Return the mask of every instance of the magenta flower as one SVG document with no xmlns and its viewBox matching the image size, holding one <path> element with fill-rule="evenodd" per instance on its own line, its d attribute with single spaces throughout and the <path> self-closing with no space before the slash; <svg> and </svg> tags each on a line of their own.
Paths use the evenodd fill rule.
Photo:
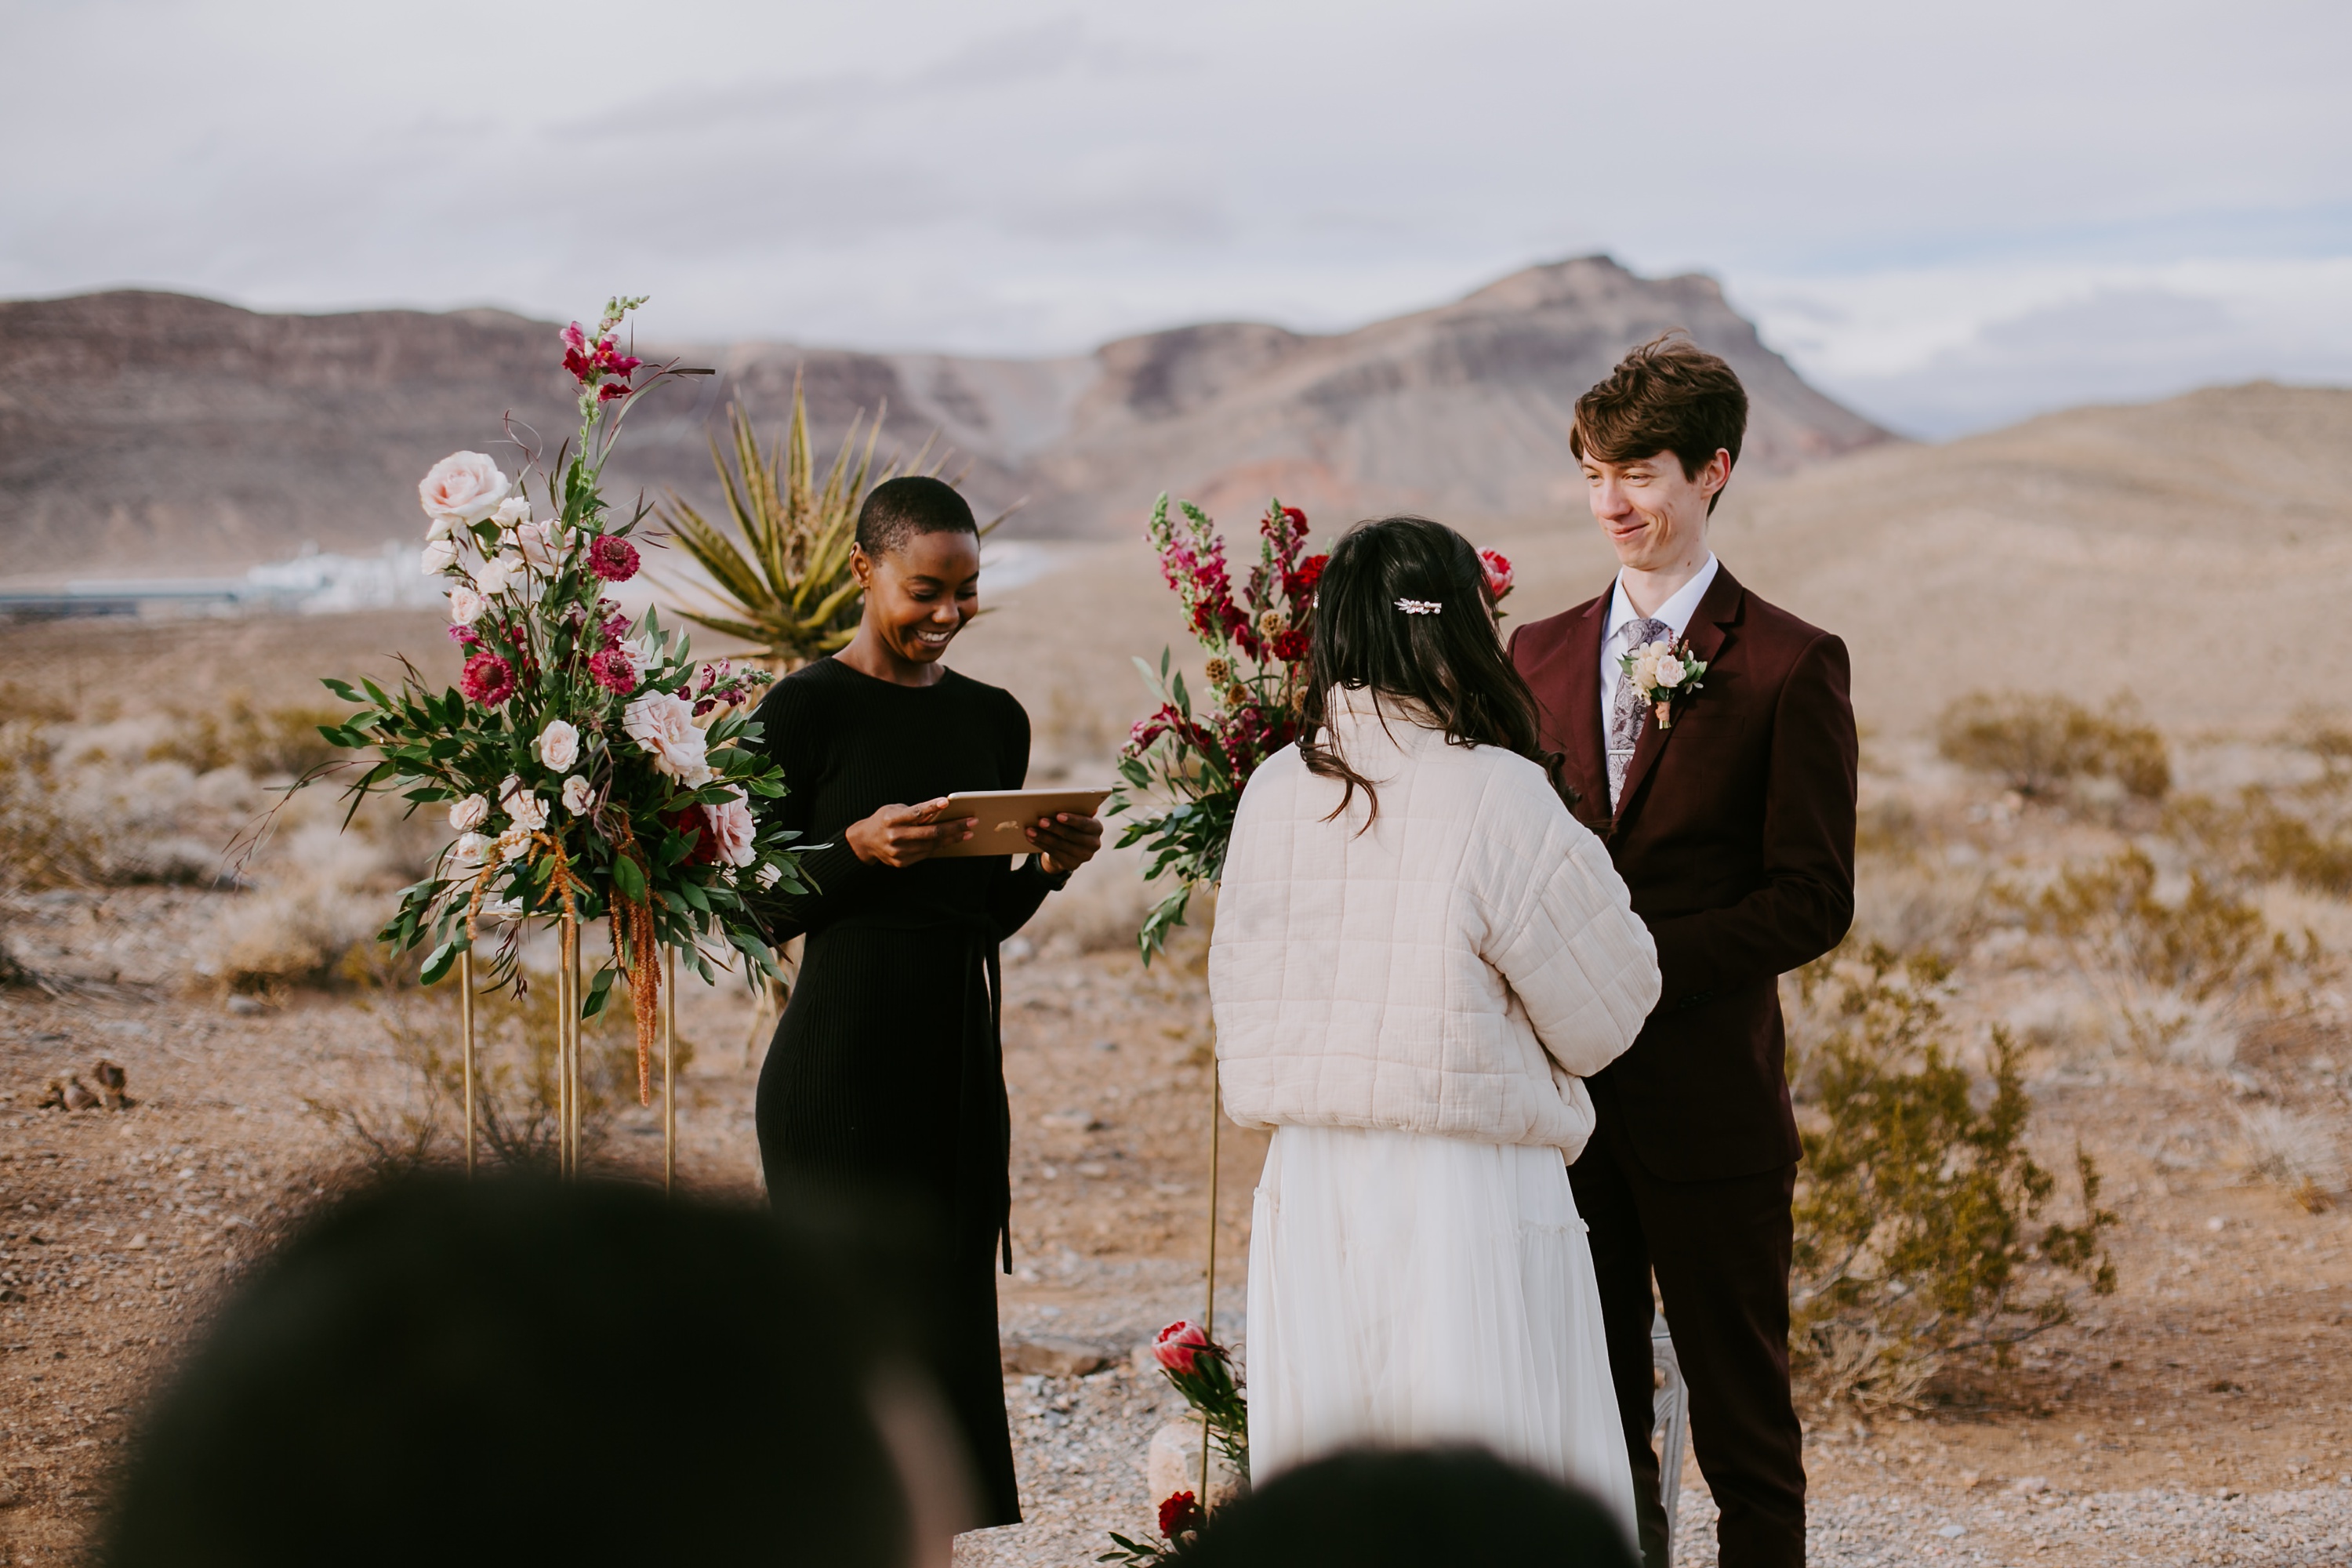
<svg viewBox="0 0 2352 1568">
<path fill-rule="evenodd" d="M 499 654 L 486 650 L 476 654 L 466 662 L 461 674 L 460 689 L 467 699 L 486 708 L 498 706 L 514 694 L 517 681 L 512 665 Z"/>
<path fill-rule="evenodd" d="M 638 676 L 626 651 L 615 648 L 598 653 L 589 659 L 589 668 L 592 679 L 600 686 L 619 695 L 626 696 L 635 692 Z"/>
<path fill-rule="evenodd" d="M 635 547 L 626 540 L 614 535 L 600 535 L 593 542 L 588 552 L 588 563 L 591 572 L 606 582 L 625 582 L 635 576 L 639 569 L 640 558 Z"/>
<path fill-rule="evenodd" d="M 1512 563 L 1499 552 L 1491 549 L 1483 549 L 1477 552 L 1490 601 L 1498 602 L 1510 593 L 1514 584 L 1515 574 Z"/>
</svg>

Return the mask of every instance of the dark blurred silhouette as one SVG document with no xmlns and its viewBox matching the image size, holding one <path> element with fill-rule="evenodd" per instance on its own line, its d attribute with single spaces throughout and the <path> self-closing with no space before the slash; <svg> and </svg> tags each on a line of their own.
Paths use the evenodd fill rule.
<svg viewBox="0 0 2352 1568">
<path fill-rule="evenodd" d="M 627 1185 L 426 1176 L 405 1179 L 339 1204 L 311 1222 L 236 1292 L 142 1426 L 104 1533 L 106 1568 L 270 1568 L 281 1564 L 774 1563 L 874 1568 L 946 1560 L 947 1537 L 960 1523 L 960 1458 L 936 1398 L 894 1359 L 895 1315 L 864 1298 L 856 1259 L 764 1211 L 677 1200 Z"/>
<path fill-rule="evenodd" d="M 1548 1564 L 1566 1568 L 1634 1568 L 1635 1560 L 1622 1528 L 1594 1500 L 1476 1448 L 1350 1451 L 1292 1469 L 1218 1511 L 1184 1560 L 1190 1568 L 1486 1568 L 1497 1564 Z"/>
</svg>

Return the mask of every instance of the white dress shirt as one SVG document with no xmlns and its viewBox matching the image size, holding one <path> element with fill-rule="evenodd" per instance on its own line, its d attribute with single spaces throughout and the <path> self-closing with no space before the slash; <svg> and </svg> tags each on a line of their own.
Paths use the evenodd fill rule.
<svg viewBox="0 0 2352 1568">
<path fill-rule="evenodd" d="M 1612 593 L 1600 658 L 1600 693 L 1601 729 L 1605 744 L 1619 685 L 1624 676 L 1619 660 L 1634 651 L 1631 625 L 1643 617 L 1632 605 L 1623 589 L 1622 570 Z M 1666 623 L 1674 638 L 1681 638 L 1699 604 L 1718 573 L 1718 561 L 1711 552 L 1696 574 L 1654 612 L 1651 617 Z"/>
</svg>

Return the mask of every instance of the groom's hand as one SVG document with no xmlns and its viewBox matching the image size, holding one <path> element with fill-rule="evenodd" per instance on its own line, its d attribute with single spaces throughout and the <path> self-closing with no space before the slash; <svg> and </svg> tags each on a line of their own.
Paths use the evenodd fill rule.
<svg viewBox="0 0 2352 1568">
<path fill-rule="evenodd" d="M 1071 870 L 1091 859 L 1100 849 L 1104 828 L 1097 816 L 1064 813 L 1049 817 L 1040 817 L 1035 824 L 1025 829 L 1027 839 L 1042 852 L 1042 868 L 1055 876 Z"/>
</svg>

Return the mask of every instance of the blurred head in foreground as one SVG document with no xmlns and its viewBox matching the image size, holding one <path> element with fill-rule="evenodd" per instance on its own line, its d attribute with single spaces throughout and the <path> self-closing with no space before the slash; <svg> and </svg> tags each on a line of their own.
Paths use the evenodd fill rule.
<svg viewBox="0 0 2352 1568">
<path fill-rule="evenodd" d="M 1475 1448 L 1348 1452 L 1293 1469 L 1217 1512 L 1185 1561 L 1194 1568 L 1483 1568 L 1492 1564 L 1542 1563 L 1570 1568 L 1635 1568 L 1635 1560 L 1617 1525 L 1599 1503 L 1556 1482 Z"/>
<path fill-rule="evenodd" d="M 236 1294 L 147 1419 L 116 1497 L 100 1560 L 110 1568 L 296 1564 L 763 1563 L 884 1568 L 945 1560 L 955 1521 L 960 1458 L 924 1389 L 889 1373 L 868 1313 L 845 1303 L 828 1256 L 761 1213 L 677 1201 L 633 1186 L 433 1177 L 401 1182 L 340 1205 L 310 1225 Z"/>
</svg>

